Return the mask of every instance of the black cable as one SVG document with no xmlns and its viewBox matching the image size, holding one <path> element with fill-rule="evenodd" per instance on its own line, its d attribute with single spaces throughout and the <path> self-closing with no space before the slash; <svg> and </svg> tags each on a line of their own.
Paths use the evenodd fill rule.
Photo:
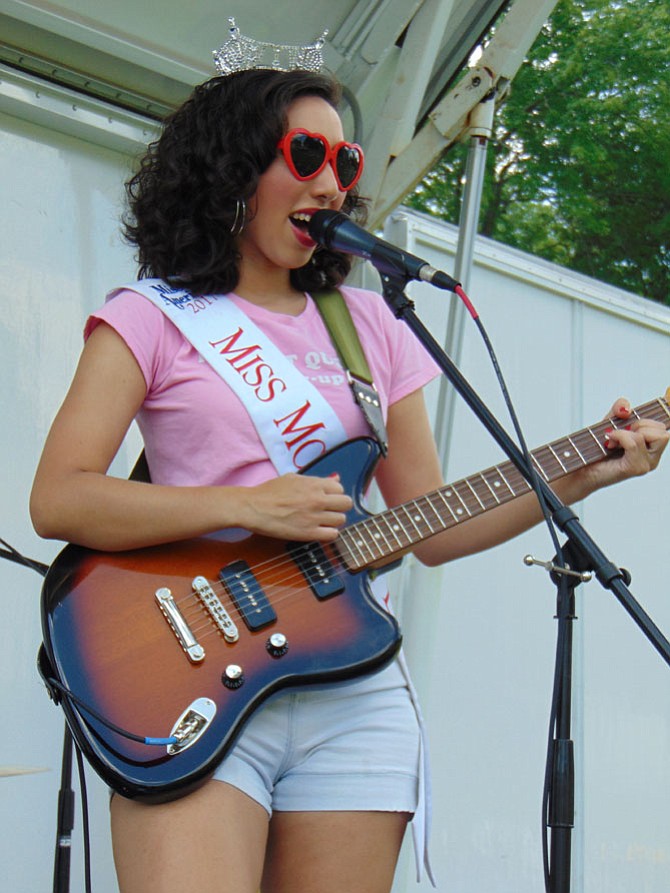
<svg viewBox="0 0 670 893">
<path fill-rule="evenodd" d="M 75 749 L 80 785 L 80 795 L 82 807 L 82 832 L 84 852 L 85 893 L 91 893 L 92 888 L 91 879 L 91 866 L 90 833 L 87 788 L 85 774 L 85 769 L 80 748 L 75 743 Z"/>
<path fill-rule="evenodd" d="M 553 768 L 553 745 L 556 733 L 559 700 L 561 687 L 561 675 L 566 644 L 567 627 L 559 622 L 555 654 L 555 662 L 547 741 L 547 752 L 542 797 L 542 849 L 545 890 L 549 893 L 551 884 L 548 832 Z M 559 585 L 563 590 L 567 588 L 567 579 L 561 574 Z M 565 592 L 561 592 L 560 598 L 568 597 Z"/>
<path fill-rule="evenodd" d="M 565 560 L 554 522 L 540 484 L 537 471 L 526 442 L 493 347 L 479 315 L 460 285 L 454 291 L 462 301 L 477 326 L 487 350 L 517 437 L 519 447 L 525 460 L 529 473 L 529 483 L 537 498 L 554 548 L 557 568 L 565 568 Z M 548 740 L 542 801 L 542 844 L 543 866 L 546 893 L 550 893 L 550 871 L 548 838 L 549 816 L 549 803 L 553 765 L 553 744 L 556 728 L 561 681 L 561 670 L 566 643 L 565 627 L 560 621 L 556 647 L 556 658 L 551 702 Z M 561 579 L 559 591 L 563 588 Z"/>
<path fill-rule="evenodd" d="M 136 742 L 150 746 L 166 746 L 173 745 L 178 743 L 178 739 L 173 736 L 167 738 L 151 737 L 138 735 L 122 728 L 110 721 L 80 698 L 55 678 L 51 676 L 45 679 L 45 683 L 51 686 L 67 698 L 76 705 L 96 719 L 108 728 L 121 736 Z"/>
<path fill-rule="evenodd" d="M 24 556 L 8 543 L 4 539 L 0 538 L 0 543 L 5 548 L 0 550 L 0 556 L 6 559 L 27 567 L 34 570 L 41 575 L 45 576 L 48 570 L 48 565 L 42 563 Z"/>
</svg>

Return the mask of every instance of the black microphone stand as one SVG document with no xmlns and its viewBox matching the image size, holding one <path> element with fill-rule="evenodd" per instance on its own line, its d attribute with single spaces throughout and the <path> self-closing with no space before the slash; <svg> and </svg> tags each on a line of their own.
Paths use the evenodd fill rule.
<svg viewBox="0 0 670 893">
<path fill-rule="evenodd" d="M 54 859 L 53 893 L 67 893 L 70 887 L 71 847 L 71 838 L 74 825 L 74 792 L 71 788 L 73 751 L 73 740 L 66 723 L 64 730 L 61 775 L 61 785 L 58 798 L 58 810 L 56 843 Z"/>
<path fill-rule="evenodd" d="M 543 480 L 533 475 L 527 459 L 414 312 L 414 304 L 403 292 L 410 278 L 402 269 L 390 275 L 386 258 L 384 271 L 379 270 L 384 298 L 396 317 L 405 322 L 479 420 L 532 487 L 540 489 L 555 524 L 568 538 L 566 550 L 569 558 L 580 571 L 592 571 L 605 589 L 611 590 L 644 634 L 666 662 L 670 666 L 670 643 L 628 590 L 629 575 L 609 560 L 585 530 L 572 510 L 563 503 Z M 557 650 L 556 682 L 558 687 L 558 705 L 551 761 L 551 791 L 549 801 L 549 826 L 551 830 L 551 855 L 549 879 L 549 893 L 570 893 L 571 833 L 574 823 L 574 766 L 573 743 L 570 739 L 572 664 L 572 622 L 574 618 L 574 588 L 580 576 L 552 564 L 552 578 L 558 587 L 557 614 L 559 625 L 559 646 Z"/>
</svg>

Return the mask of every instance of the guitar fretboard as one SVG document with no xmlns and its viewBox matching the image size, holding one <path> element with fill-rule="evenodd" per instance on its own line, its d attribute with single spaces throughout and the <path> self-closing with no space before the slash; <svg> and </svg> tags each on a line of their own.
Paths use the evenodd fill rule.
<svg viewBox="0 0 670 893">
<path fill-rule="evenodd" d="M 391 561 L 418 543 L 528 492 L 531 487 L 512 461 L 507 461 L 359 522 L 341 531 L 337 541 L 338 552 L 348 569 L 354 571 Z M 667 396 L 660 398 L 632 409 L 629 420 L 609 419 L 538 448 L 531 452 L 532 461 L 540 477 L 549 483 L 569 473 L 611 456 L 611 452 L 604 445 L 608 428 L 624 428 L 634 419 L 656 419 L 670 429 L 670 409 Z"/>
</svg>

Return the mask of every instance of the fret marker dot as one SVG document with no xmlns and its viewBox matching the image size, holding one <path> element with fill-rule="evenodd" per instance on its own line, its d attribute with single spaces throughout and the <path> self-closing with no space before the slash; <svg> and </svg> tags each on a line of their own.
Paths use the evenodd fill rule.
<svg viewBox="0 0 670 893">
<path fill-rule="evenodd" d="M 399 525 L 395 524 L 392 529 L 395 531 L 401 530 L 400 529 Z"/>
<path fill-rule="evenodd" d="M 462 515 L 463 513 L 463 509 L 461 508 L 457 508 L 456 512 L 458 515 Z"/>
<path fill-rule="evenodd" d="M 569 458 L 572 454 L 571 451 L 567 450 L 565 451 L 564 451 L 563 455 L 565 458 Z"/>
<path fill-rule="evenodd" d="M 493 485 L 495 486 L 493 487 L 499 488 L 501 485 L 499 480 L 495 480 Z"/>
<path fill-rule="evenodd" d="M 447 490 L 446 489 L 445 494 L 447 497 L 451 497 L 453 495 L 451 490 Z"/>
</svg>

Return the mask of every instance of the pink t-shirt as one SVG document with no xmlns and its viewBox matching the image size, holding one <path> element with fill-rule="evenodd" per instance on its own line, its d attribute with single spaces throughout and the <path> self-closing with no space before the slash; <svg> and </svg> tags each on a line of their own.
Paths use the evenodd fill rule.
<svg viewBox="0 0 670 893">
<path fill-rule="evenodd" d="M 137 417 L 154 483 L 181 485 L 256 485 L 277 475 L 243 404 L 158 307 L 137 292 L 125 290 L 118 293 L 88 320 L 85 332 L 87 337 L 101 319 L 117 331 L 134 355 L 147 383 L 147 396 Z M 272 312 L 230 293 L 226 299 L 234 301 L 314 385 L 334 408 L 349 438 L 372 434 L 354 400 L 338 357 L 315 303 L 308 297 L 305 309 L 298 317 Z M 388 406 L 428 383 L 437 373 L 437 367 L 403 322 L 396 320 L 382 298 L 374 292 L 348 287 L 342 288 L 381 399 L 385 417 Z"/>
</svg>

